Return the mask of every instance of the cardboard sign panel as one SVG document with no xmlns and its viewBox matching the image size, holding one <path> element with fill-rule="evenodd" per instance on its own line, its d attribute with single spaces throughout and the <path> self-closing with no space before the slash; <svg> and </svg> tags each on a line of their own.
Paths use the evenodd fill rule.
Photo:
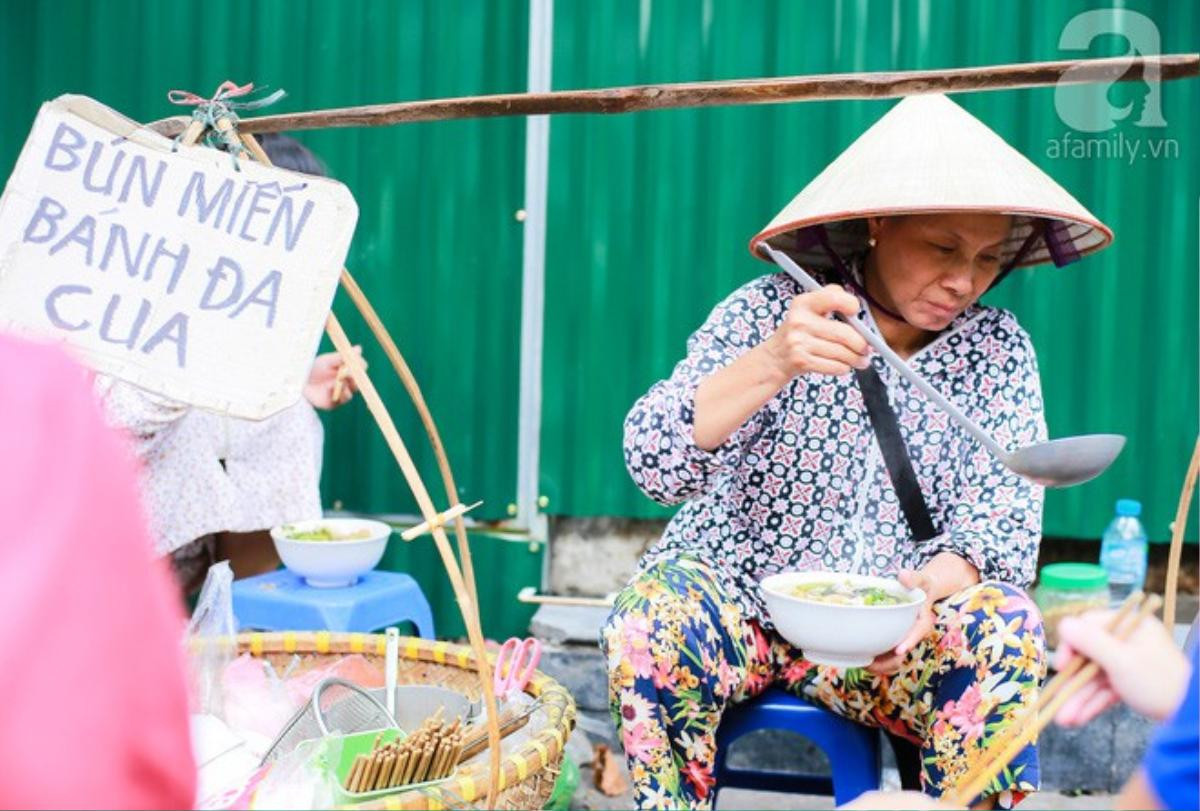
<svg viewBox="0 0 1200 811">
<path fill-rule="evenodd" d="M 191 405 L 249 419 L 264 418 L 297 401 L 307 378 L 357 221 L 357 207 L 349 189 L 337 182 L 264 166 L 208 147 L 181 147 L 84 96 L 64 96 L 43 105 L 0 201 L 0 327 L 63 340 L 94 369 Z"/>
</svg>

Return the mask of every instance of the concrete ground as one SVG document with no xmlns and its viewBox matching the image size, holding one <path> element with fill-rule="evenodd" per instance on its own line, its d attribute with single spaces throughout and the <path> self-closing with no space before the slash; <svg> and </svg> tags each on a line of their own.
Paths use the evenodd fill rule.
<svg viewBox="0 0 1200 811">
<path fill-rule="evenodd" d="M 717 811 L 733 811 L 743 809 L 758 809 L 769 811 L 788 809 L 806 810 L 831 809 L 835 808 L 832 797 L 730 789 L 720 793 Z M 1106 794 L 1086 794 L 1072 795 L 1055 792 L 1042 792 L 1029 797 L 1018 807 L 1023 811 L 1048 811 L 1052 809 L 1081 810 L 1113 808 L 1113 796 Z M 633 808 L 633 800 L 630 791 L 610 798 L 594 788 L 594 775 L 589 765 L 581 768 L 580 786 L 571 805 L 572 809 L 604 811 Z"/>
</svg>

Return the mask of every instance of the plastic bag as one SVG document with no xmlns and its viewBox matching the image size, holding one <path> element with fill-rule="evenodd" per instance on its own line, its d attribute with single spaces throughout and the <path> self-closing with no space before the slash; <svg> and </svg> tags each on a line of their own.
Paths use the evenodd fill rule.
<svg viewBox="0 0 1200 811">
<path fill-rule="evenodd" d="M 232 590 L 233 574 L 228 561 L 222 561 L 210 566 L 187 629 L 187 644 L 194 712 L 224 718 L 224 697 L 222 689 L 222 679 L 225 669 L 236 656 L 236 622 L 233 611 Z"/>
<path fill-rule="evenodd" d="M 271 744 L 299 709 L 309 702 L 316 684 L 329 677 L 340 677 L 366 688 L 381 687 L 384 682 L 382 671 L 358 653 L 337 659 L 322 667 L 298 673 L 300 658 L 296 655 L 280 675 L 269 661 L 244 653 L 226 666 L 221 682 L 223 698 L 223 720 L 236 732 L 246 738 L 252 750 L 262 756 L 270 749 Z"/>
<path fill-rule="evenodd" d="M 230 807 L 243 792 L 244 788 L 258 769 L 261 755 L 253 752 L 242 737 L 233 731 L 220 719 L 210 715 L 192 715 L 191 720 L 191 735 L 198 771 L 197 792 L 195 805 L 196 809 L 222 809 Z"/>
<path fill-rule="evenodd" d="M 260 757 L 265 753 L 270 743 L 292 716 L 304 699 L 296 700 L 286 687 L 283 677 L 277 674 L 270 662 L 253 657 L 247 653 L 236 658 L 226 666 L 221 680 L 224 720 L 233 729 L 244 736 L 252 733 L 265 739 L 266 745 L 255 749 Z"/>
<path fill-rule="evenodd" d="M 336 803 L 332 776 L 321 748 L 322 741 L 309 741 L 282 758 L 266 766 L 261 770 L 259 779 L 249 796 L 248 807 L 254 809 L 308 809 L 333 808 Z"/>
<path fill-rule="evenodd" d="M 284 677 L 286 687 L 296 707 L 308 701 L 317 685 L 325 679 L 333 677 L 340 678 L 367 689 L 385 687 L 384 674 L 381 669 L 360 654 L 351 654 L 339 658 L 319 667 L 314 667 L 306 672 Z"/>
</svg>

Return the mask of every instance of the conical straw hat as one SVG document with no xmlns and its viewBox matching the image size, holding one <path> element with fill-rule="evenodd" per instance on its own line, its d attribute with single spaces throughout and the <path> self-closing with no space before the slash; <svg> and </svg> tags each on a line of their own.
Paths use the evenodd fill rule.
<svg viewBox="0 0 1200 811">
<path fill-rule="evenodd" d="M 1113 240 L 1112 232 L 1062 187 L 980 121 L 943 94 L 929 94 L 904 98 L 849 146 L 790 202 L 749 244 L 753 253 L 757 242 L 766 239 L 775 248 L 789 253 L 800 265 L 828 269 L 832 261 L 819 242 L 816 225 L 824 224 L 831 248 L 844 258 L 866 249 L 867 229 L 863 217 L 896 214 L 951 212 L 993 212 L 1017 215 L 1001 259 L 1005 267 L 1016 257 L 1015 267 L 1033 265 L 1052 259 L 1059 266 L 1106 247 Z M 1035 228 L 1039 233 L 1025 246 Z"/>
</svg>

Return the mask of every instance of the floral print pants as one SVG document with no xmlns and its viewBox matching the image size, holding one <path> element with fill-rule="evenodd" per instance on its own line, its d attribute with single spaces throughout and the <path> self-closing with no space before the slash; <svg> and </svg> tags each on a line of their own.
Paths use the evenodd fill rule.
<svg viewBox="0 0 1200 811">
<path fill-rule="evenodd" d="M 610 704 L 627 757 L 639 808 L 712 808 L 715 734 L 726 705 L 750 699 L 774 683 L 857 722 L 882 728 L 921 746 L 923 788 L 935 797 L 954 786 L 986 742 L 1035 700 L 1046 667 L 1040 614 L 1024 592 L 1006 584 L 986 582 L 961 591 L 935 605 L 935 630 L 910 652 L 897 673 L 880 677 L 861 669 L 843 669 L 814 665 L 775 633 L 746 618 L 720 586 L 711 568 L 697 560 L 685 557 L 655 563 L 620 594 L 601 636 L 608 663 Z M 1005 807 L 1038 788 L 1039 779 L 1036 747 L 1027 747 L 985 793 Z"/>
</svg>

